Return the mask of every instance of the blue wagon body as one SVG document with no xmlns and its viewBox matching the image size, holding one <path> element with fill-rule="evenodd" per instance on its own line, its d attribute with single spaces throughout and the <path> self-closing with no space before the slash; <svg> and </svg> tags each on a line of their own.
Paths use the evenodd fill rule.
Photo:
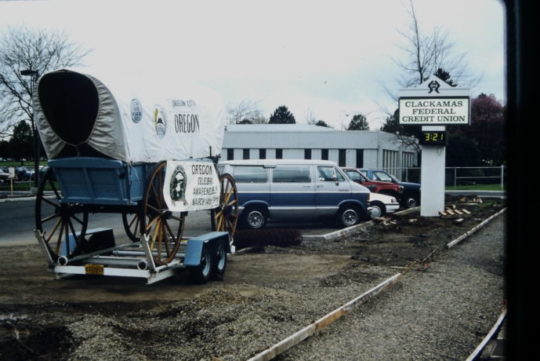
<svg viewBox="0 0 540 361">
<path fill-rule="evenodd" d="M 135 205 L 144 198 L 145 181 L 155 165 L 146 163 L 131 164 L 118 160 L 93 157 L 70 157 L 58 159 L 49 160 L 48 164 L 53 170 L 63 194 L 62 202 L 73 203 L 79 203 L 97 205 Z"/>
</svg>

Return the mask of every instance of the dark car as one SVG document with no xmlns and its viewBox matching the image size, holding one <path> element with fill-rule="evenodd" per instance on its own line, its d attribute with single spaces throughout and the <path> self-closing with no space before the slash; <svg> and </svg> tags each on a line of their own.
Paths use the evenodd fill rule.
<svg viewBox="0 0 540 361">
<path fill-rule="evenodd" d="M 353 168 L 342 168 L 349 177 L 352 180 L 368 188 L 372 192 L 384 194 L 400 199 L 402 198 L 404 187 L 398 184 L 392 182 L 373 180 L 369 179 L 364 175 L 357 169 Z"/>
<path fill-rule="evenodd" d="M 27 167 L 23 166 L 20 166 L 15 168 L 15 174 L 17 179 L 21 181 L 26 181 L 30 180 L 33 173 L 33 170 L 31 170 Z"/>
<path fill-rule="evenodd" d="M 359 169 L 368 179 L 385 182 L 391 182 L 400 185 L 404 187 L 403 193 L 400 199 L 400 201 L 403 207 L 408 208 L 418 206 L 420 203 L 420 184 L 418 183 L 404 182 L 400 181 L 392 175 L 382 170 L 372 169 Z"/>
</svg>

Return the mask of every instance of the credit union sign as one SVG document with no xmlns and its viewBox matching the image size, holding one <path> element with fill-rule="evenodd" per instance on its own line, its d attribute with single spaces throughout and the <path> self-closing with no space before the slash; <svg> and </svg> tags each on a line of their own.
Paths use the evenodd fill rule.
<svg viewBox="0 0 540 361">
<path fill-rule="evenodd" d="M 468 125 L 470 116 L 470 105 L 468 97 L 414 98 L 402 97 L 399 101 L 399 106 L 400 124 L 415 125 Z"/>
<path fill-rule="evenodd" d="M 399 123 L 403 125 L 466 125 L 470 124 L 470 104 L 469 89 L 463 88 L 452 87 L 436 76 L 432 76 L 424 82 L 418 86 L 401 90 L 399 102 Z"/>
</svg>

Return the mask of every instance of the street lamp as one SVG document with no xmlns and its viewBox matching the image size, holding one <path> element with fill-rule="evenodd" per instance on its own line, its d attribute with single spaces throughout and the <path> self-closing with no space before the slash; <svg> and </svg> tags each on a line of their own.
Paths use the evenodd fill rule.
<svg viewBox="0 0 540 361">
<path fill-rule="evenodd" d="M 40 143 L 39 136 L 37 132 L 37 128 L 35 125 L 34 119 L 33 108 L 30 114 L 31 126 L 32 124 L 32 130 L 34 137 L 34 187 L 38 188 L 39 182 L 39 169 L 40 147 Z M 39 72 L 36 70 L 26 69 L 19 72 L 23 76 L 31 76 L 31 81 L 30 85 L 31 101 L 33 96 L 35 84 L 39 76 Z"/>
</svg>

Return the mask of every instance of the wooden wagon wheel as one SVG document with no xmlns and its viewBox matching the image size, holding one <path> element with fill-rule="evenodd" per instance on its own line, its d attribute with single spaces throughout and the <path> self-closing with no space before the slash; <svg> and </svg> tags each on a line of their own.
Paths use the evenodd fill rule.
<svg viewBox="0 0 540 361">
<path fill-rule="evenodd" d="M 233 177 L 229 174 L 224 174 L 220 176 L 221 193 L 220 196 L 220 206 L 212 211 L 212 226 L 215 231 L 223 231 L 228 232 L 231 238 L 234 236 L 238 222 L 238 215 L 239 211 L 238 204 L 238 197 L 237 188 Z"/>
<path fill-rule="evenodd" d="M 87 229 L 88 219 L 88 212 L 82 205 L 78 204 L 62 202 L 63 198 L 51 168 L 49 168 L 40 183 L 36 197 L 35 212 L 35 222 L 36 230 L 40 231 L 43 235 L 44 240 L 53 260 L 57 260 L 60 255 L 69 257 L 75 254 L 79 250 Z M 53 196 L 45 196 L 45 189 L 52 190 Z"/>
<path fill-rule="evenodd" d="M 174 213 L 170 211 L 164 199 L 163 192 L 165 178 L 166 162 L 160 162 L 147 181 L 143 203 L 143 220 L 142 218 L 144 234 L 148 237 L 149 246 L 153 253 L 155 265 L 162 265 L 171 262 L 175 257 L 181 243 L 184 225 L 185 213 Z"/>
<path fill-rule="evenodd" d="M 137 211 L 132 213 L 126 211 L 122 212 L 122 221 L 126 234 L 131 241 L 136 242 L 140 240 L 141 228 L 141 224 L 140 219 L 141 217 L 138 208 Z"/>
</svg>

